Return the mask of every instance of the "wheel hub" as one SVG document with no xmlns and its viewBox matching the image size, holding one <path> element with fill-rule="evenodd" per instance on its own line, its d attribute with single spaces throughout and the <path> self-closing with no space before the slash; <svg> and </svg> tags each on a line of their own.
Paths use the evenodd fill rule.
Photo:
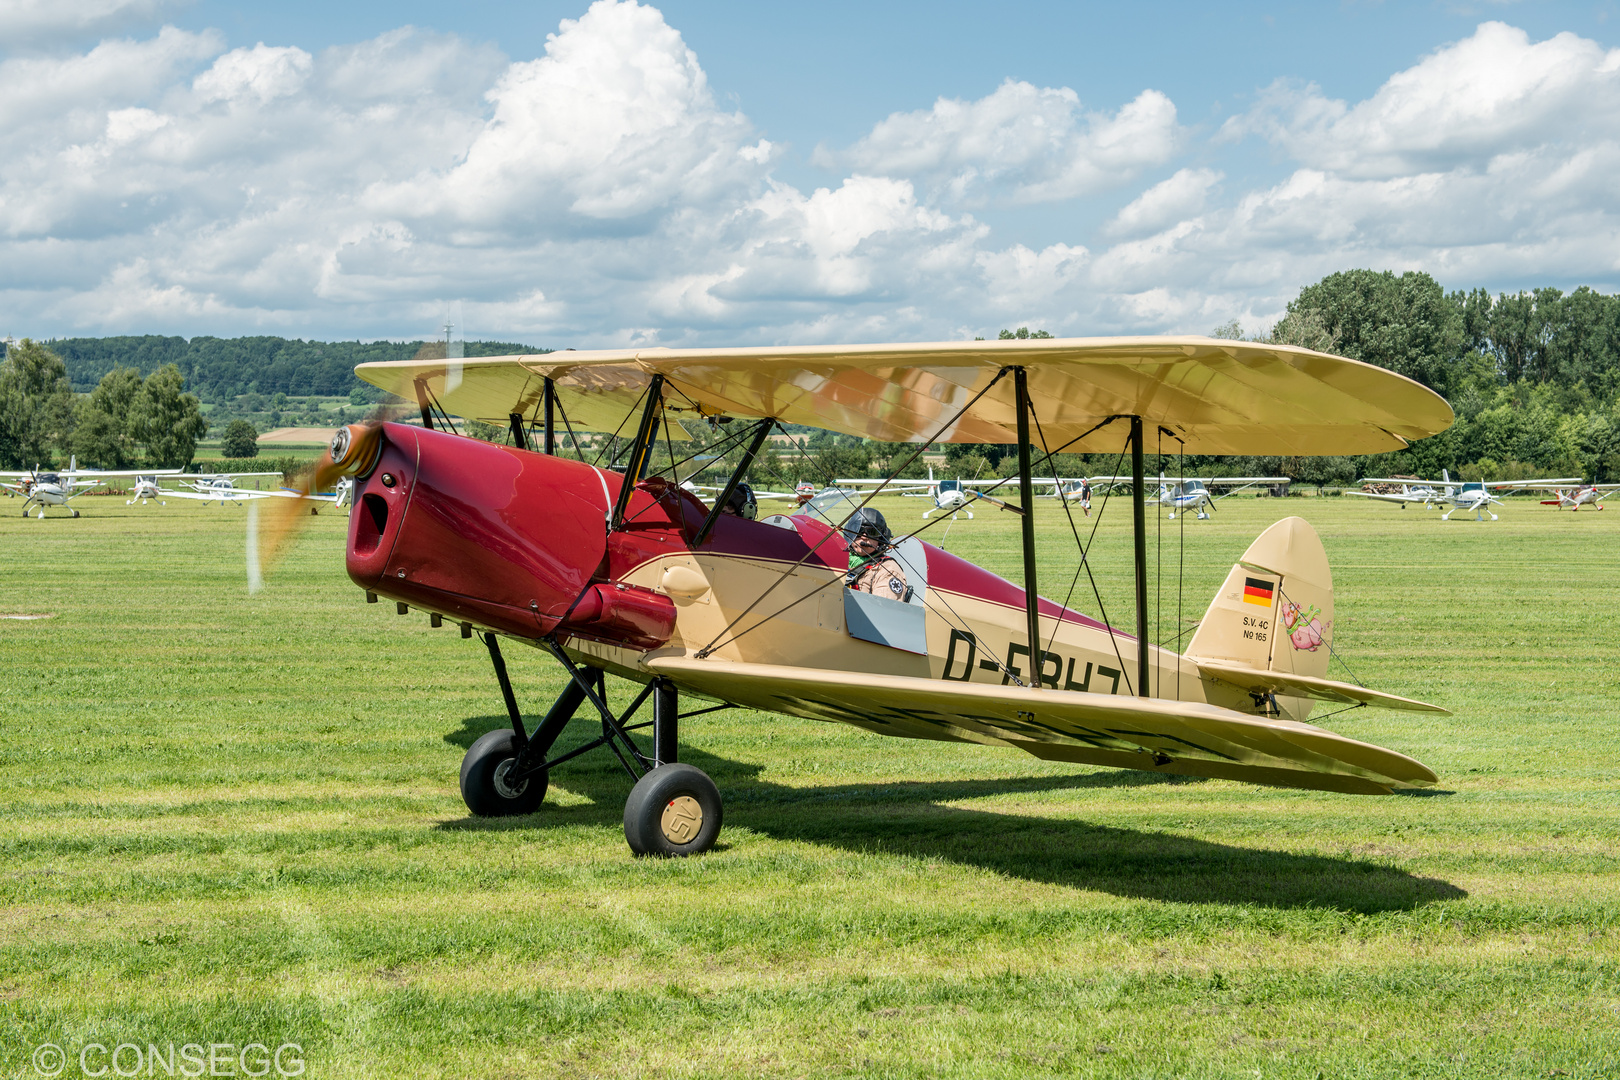
<svg viewBox="0 0 1620 1080">
<path fill-rule="evenodd" d="M 514 758 L 508 758 L 499 763 L 496 767 L 493 774 L 493 787 L 500 796 L 507 799 L 515 799 L 521 796 L 527 788 L 529 782 L 527 778 L 518 780 L 514 783 L 508 782 L 508 777 L 516 763 Z"/>
<path fill-rule="evenodd" d="M 690 796 L 682 795 L 670 801 L 664 810 L 661 819 L 661 828 L 664 836 L 672 844 L 683 845 L 691 842 L 700 832 L 703 822 L 703 814 L 699 802 Z"/>
</svg>

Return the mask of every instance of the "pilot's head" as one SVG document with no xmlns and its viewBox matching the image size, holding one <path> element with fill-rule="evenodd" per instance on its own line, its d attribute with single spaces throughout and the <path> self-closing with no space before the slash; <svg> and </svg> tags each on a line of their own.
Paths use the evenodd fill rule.
<svg viewBox="0 0 1620 1080">
<path fill-rule="evenodd" d="M 868 556 L 878 553 L 891 543 L 892 535 L 881 512 L 873 508 L 867 507 L 857 510 L 846 522 L 842 529 L 852 552 L 859 556 Z"/>
<path fill-rule="evenodd" d="M 751 486 L 744 482 L 738 484 L 731 494 L 722 510 L 723 513 L 751 520 L 757 519 L 757 502 Z"/>
</svg>

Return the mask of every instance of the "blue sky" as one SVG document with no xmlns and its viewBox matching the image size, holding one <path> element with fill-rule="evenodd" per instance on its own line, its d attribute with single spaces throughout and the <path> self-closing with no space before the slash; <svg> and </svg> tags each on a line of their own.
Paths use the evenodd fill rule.
<svg viewBox="0 0 1620 1080">
<path fill-rule="evenodd" d="M 1592 284 L 1611 292 L 1620 280 L 1614 175 L 1620 156 L 1616 3 L 994 5 L 977 3 L 764 5 L 723 2 L 246 4 L 216 0 L 19 0 L 0 16 L 0 136 L 13 151 L 0 164 L 0 333 L 282 333 L 315 336 L 414 337 L 455 309 L 471 334 L 551 345 L 950 338 L 1026 323 L 1062 333 L 1203 332 L 1233 317 L 1259 330 L 1303 284 L 1348 266 L 1428 269 L 1450 288 Z"/>
</svg>

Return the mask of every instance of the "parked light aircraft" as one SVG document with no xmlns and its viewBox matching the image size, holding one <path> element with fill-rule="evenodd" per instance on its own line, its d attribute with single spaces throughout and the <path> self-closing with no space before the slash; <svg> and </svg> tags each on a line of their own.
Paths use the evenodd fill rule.
<svg viewBox="0 0 1620 1080">
<path fill-rule="evenodd" d="M 1403 754 L 1337 735 L 1305 722 L 1316 700 L 1441 712 L 1434 706 L 1326 677 L 1335 629 L 1333 579 L 1318 535 L 1296 516 L 1266 528 L 1227 574 L 1184 655 L 1148 643 L 1145 499 L 1132 500 L 1136 633 L 1038 597 L 1034 481 L 1050 454 L 1130 451 L 1135 491 L 1144 492 L 1145 432 L 1165 427 L 1190 454 L 1367 454 L 1401 448 L 1450 426 L 1452 411 L 1433 391 L 1382 368 L 1287 346 L 1181 336 L 693 350 L 652 349 L 366 364 L 356 372 L 377 387 L 419 402 L 423 426 L 378 423 L 341 428 L 310 482 L 353 476 L 358 500 L 348 528 L 347 572 L 372 602 L 385 598 L 483 638 L 511 723 L 474 741 L 460 768 L 462 797 L 475 815 L 530 814 L 542 804 L 551 770 L 593 747 L 609 746 L 634 782 L 623 817 L 633 852 L 685 855 L 712 847 L 721 825 L 721 794 L 704 772 L 678 760 L 678 723 L 715 708 L 742 707 L 858 726 L 876 734 L 1010 747 L 1051 760 L 1371 795 L 1435 781 L 1435 773 Z M 882 441 L 1010 443 L 1019 447 L 1015 488 L 1023 550 L 1022 588 L 912 535 L 895 538 L 891 551 L 906 569 L 908 599 L 846 590 L 847 540 L 841 529 L 805 512 L 772 524 L 719 513 L 777 424 L 803 424 Z M 713 507 L 646 468 L 669 418 L 733 417 L 749 444 Z M 527 448 L 537 425 L 552 451 L 556 409 L 574 426 L 610 431 L 636 416 L 634 442 L 621 473 Z M 507 675 L 500 638 L 548 653 L 566 674 L 565 689 L 536 726 L 526 725 Z M 511 425 L 515 447 L 499 446 L 443 430 L 450 414 Z M 249 554 L 273 557 L 298 515 L 266 502 L 267 520 Z M 587 702 L 601 733 L 568 753 L 552 754 L 558 736 Z M 607 675 L 640 687 L 629 706 L 608 705 Z M 651 723 L 632 719 L 650 699 Z"/>
<path fill-rule="evenodd" d="M 1620 484 L 1593 484 L 1571 488 L 1559 486 L 1548 488 L 1554 495 L 1553 499 L 1540 501 L 1542 505 L 1556 506 L 1561 509 L 1566 507 L 1577 512 L 1582 505 L 1592 505 L 1598 510 L 1604 509 L 1602 501 L 1615 491 L 1620 489 Z"/>
<path fill-rule="evenodd" d="M 192 490 L 182 491 L 157 488 L 159 494 L 203 503 L 218 502 L 222 507 L 227 501 L 239 506 L 246 502 L 267 499 L 300 499 L 311 502 L 332 503 L 336 509 L 347 508 L 352 497 L 353 481 L 347 477 L 338 477 L 331 492 L 305 492 L 284 487 L 273 489 L 252 489 L 235 487 L 235 481 L 251 477 L 282 477 L 281 472 L 261 472 L 257 473 L 215 474 L 204 475 L 183 481 Z"/>
<path fill-rule="evenodd" d="M 1398 503 L 1404 511 L 1408 502 L 1421 504 L 1428 510 L 1438 501 L 1444 501 L 1445 491 L 1426 482 L 1412 483 L 1410 478 L 1389 480 L 1363 480 L 1362 485 L 1374 484 L 1385 488 L 1398 486 L 1400 491 L 1372 491 L 1349 489 L 1343 493 L 1385 501 Z"/>
<path fill-rule="evenodd" d="M 1492 521 L 1499 520 L 1498 516 L 1489 506 L 1503 502 L 1495 491 L 1540 488 L 1581 483 L 1580 478 L 1481 482 L 1449 481 L 1449 470 L 1443 470 L 1441 482 L 1422 481 L 1436 491 L 1431 499 L 1424 499 L 1424 505 L 1451 503 L 1452 508 L 1441 515 L 1441 520 L 1448 520 L 1456 511 L 1475 512 L 1477 521 L 1482 521 L 1487 513 Z M 1348 489 L 1343 493 L 1388 502 L 1399 502 L 1404 510 L 1406 502 L 1419 500 L 1412 496 L 1369 492 L 1360 490 Z M 1404 487 L 1409 482 L 1390 478 L 1368 478 L 1361 481 L 1361 485 L 1378 484 L 1400 484 Z"/>
<path fill-rule="evenodd" d="M 144 505 L 155 499 L 161 500 L 168 492 L 159 485 L 157 475 L 146 473 L 138 476 L 135 483 L 129 492 L 130 498 L 126 501 L 126 505 L 134 505 L 137 501 Z M 166 505 L 166 501 L 162 501 L 162 505 Z"/>
<path fill-rule="evenodd" d="M 177 498 L 199 501 L 205 505 L 211 502 L 218 502 L 222 507 L 227 501 L 239 506 L 254 499 L 283 496 L 296 496 L 295 492 L 241 488 L 236 487 L 237 481 L 252 478 L 273 477 L 280 478 L 283 474 L 278 471 L 260 472 L 201 474 L 190 476 L 180 482 L 188 491 L 171 491 L 165 492 Z"/>
<path fill-rule="evenodd" d="M 1257 477 L 1215 478 L 1207 480 L 1183 479 L 1171 482 L 1161 476 L 1158 500 L 1160 505 L 1170 509 L 1168 517 L 1173 520 L 1178 512 L 1196 511 L 1197 520 L 1206 520 L 1216 501 L 1229 497 L 1249 488 L 1264 484 L 1269 485 L 1289 483 L 1290 477 Z M 1217 496 L 1211 494 L 1210 486 L 1232 488 Z"/>
<path fill-rule="evenodd" d="M 879 479 L 836 479 L 835 484 L 841 487 L 859 490 L 864 494 L 880 488 L 887 494 L 930 498 L 935 505 L 921 515 L 926 520 L 938 511 L 950 512 L 954 521 L 958 513 L 964 513 L 970 521 L 975 515 L 966 507 L 973 501 L 984 499 L 996 505 L 1006 507 L 1005 501 L 986 494 L 982 490 L 1004 485 L 1005 481 L 998 479 L 936 479 L 930 465 L 927 481 L 916 480 L 894 483 Z"/>
<path fill-rule="evenodd" d="M 66 506 L 70 501 L 113 480 L 141 476 L 178 474 L 182 470 L 105 470 L 77 469 L 76 458 L 70 460 L 70 469 L 42 472 L 37 469 L 23 472 L 2 472 L 0 477 L 12 477 L 14 482 L 0 480 L 0 485 L 11 498 L 20 495 L 26 497 L 21 516 L 27 517 L 32 506 L 38 506 L 37 517 L 43 520 L 46 505 L 67 507 L 74 518 L 80 517 L 79 510 Z"/>
</svg>

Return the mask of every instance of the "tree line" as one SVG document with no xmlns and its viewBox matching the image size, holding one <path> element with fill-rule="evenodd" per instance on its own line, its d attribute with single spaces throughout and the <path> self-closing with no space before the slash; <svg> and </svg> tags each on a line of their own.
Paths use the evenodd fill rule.
<svg viewBox="0 0 1620 1080">
<path fill-rule="evenodd" d="M 224 339 L 207 335 L 190 338 L 148 335 L 50 339 L 43 344 L 63 359 L 75 391 L 88 392 L 115 368 L 126 367 L 147 373 L 172 364 L 180 372 L 189 390 L 205 402 L 224 403 L 244 394 L 343 397 L 358 391 L 368 401 L 377 401 L 382 393 L 353 374 L 360 363 L 409 360 L 443 342 L 340 341 L 330 342 L 263 336 Z M 538 353 L 548 351 L 516 343 L 465 341 L 464 355 L 472 357 Z"/>
<path fill-rule="evenodd" d="M 1447 293 L 1429 273 L 1354 270 L 1333 274 L 1301 291 L 1277 325 L 1255 339 L 1305 346 L 1390 368 L 1436 390 L 1452 404 L 1457 420 L 1449 430 L 1395 453 L 1347 458 L 1255 459 L 1237 463 L 1316 482 L 1347 482 L 1359 476 L 1404 474 L 1434 477 L 1444 468 L 1470 479 L 1521 479 L 1536 475 L 1578 475 L 1603 481 L 1620 480 L 1620 297 L 1581 287 L 1567 294 L 1552 287 L 1491 296 L 1484 288 Z M 1236 323 L 1217 329 L 1217 336 L 1241 337 Z"/>
<path fill-rule="evenodd" d="M 354 365 L 371 361 L 445 357 L 445 342 L 317 342 L 268 337 L 188 339 L 152 335 L 24 341 L 10 346 L 0 364 L 0 468 L 48 467 L 75 457 L 82 465 L 101 468 L 180 467 L 190 463 L 210 427 L 201 404 L 227 405 L 244 396 L 250 399 L 292 393 L 330 396 L 347 395 L 356 407 L 381 400 L 386 394 L 354 376 Z M 256 455 L 256 430 L 244 420 L 232 419 L 222 425 L 228 457 Z M 465 342 L 463 356 L 483 356 L 546 352 L 531 346 L 497 342 Z"/>
</svg>

